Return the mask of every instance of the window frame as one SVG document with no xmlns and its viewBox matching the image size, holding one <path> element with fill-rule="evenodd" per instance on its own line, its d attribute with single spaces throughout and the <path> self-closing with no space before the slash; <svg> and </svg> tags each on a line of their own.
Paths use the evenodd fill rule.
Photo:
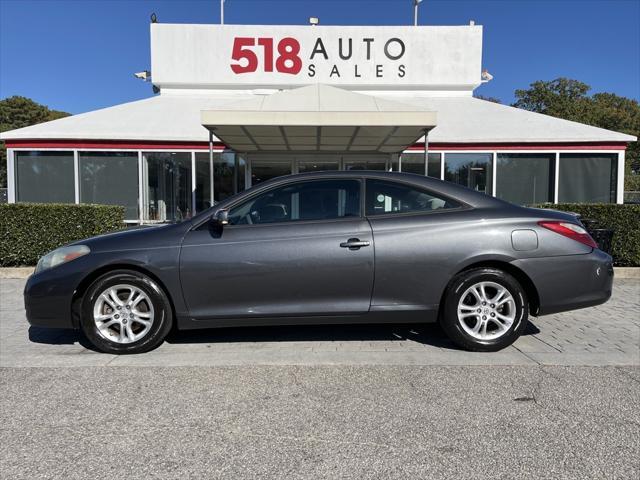
<svg viewBox="0 0 640 480">
<path fill-rule="evenodd" d="M 474 208 L 461 200 L 452 197 L 448 195 L 434 192 L 429 189 L 410 182 L 399 180 L 382 179 L 374 177 L 366 177 L 363 187 L 364 188 L 363 197 L 363 204 L 362 208 L 367 219 L 371 219 L 395 217 L 420 216 L 454 212 L 465 211 Z M 419 211 L 397 212 L 387 212 L 375 215 L 368 215 L 366 202 L 367 196 L 367 181 L 374 181 L 376 180 L 410 187 L 437 198 L 454 202 L 460 205 L 459 207 L 444 209 L 427 210 Z M 433 177 L 424 177 L 428 179 Z"/>
<path fill-rule="evenodd" d="M 361 220 L 365 218 L 364 211 L 364 183 L 362 177 L 331 176 L 323 178 L 309 179 L 300 178 L 295 180 L 277 184 L 257 191 L 245 198 L 241 198 L 222 209 L 215 210 L 214 215 L 217 211 L 222 210 L 230 211 L 232 209 L 251 201 L 260 196 L 281 188 L 303 183 L 307 183 L 327 181 L 344 180 L 353 181 L 358 183 L 360 199 L 359 206 L 359 215 L 355 216 L 343 217 L 328 219 L 298 220 L 292 220 L 280 222 L 249 224 L 225 225 L 225 229 L 265 227 L 282 226 L 306 224 L 321 224 L 350 221 L 357 219 Z M 203 225 L 200 223 L 192 228 L 195 229 Z M 206 218 L 211 219 L 212 215 Z"/>
</svg>

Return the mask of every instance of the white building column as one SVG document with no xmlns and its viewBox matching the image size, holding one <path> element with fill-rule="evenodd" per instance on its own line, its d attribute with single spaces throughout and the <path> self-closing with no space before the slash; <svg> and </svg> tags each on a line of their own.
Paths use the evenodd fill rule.
<svg viewBox="0 0 640 480">
<path fill-rule="evenodd" d="M 553 199 L 553 203 L 555 204 L 559 203 L 559 179 L 560 163 L 559 165 L 560 159 L 560 153 L 556 151 L 555 155 L 554 170 L 554 182 Z"/>
<path fill-rule="evenodd" d="M 142 151 L 138 151 L 138 189 L 139 223 L 143 224 L 144 216 L 145 200 L 144 189 L 145 181 L 143 163 L 143 158 Z"/>
<path fill-rule="evenodd" d="M 191 178 L 192 188 L 191 195 L 192 207 L 191 214 L 192 216 L 196 214 L 196 156 L 195 151 L 191 151 Z"/>
<path fill-rule="evenodd" d="M 215 190 L 214 175 L 214 165 L 213 142 L 213 134 L 211 130 L 209 130 L 209 154 L 210 176 L 209 180 L 210 182 L 210 204 L 212 207 L 215 203 L 215 193 L 214 188 Z"/>
<path fill-rule="evenodd" d="M 620 204 L 624 203 L 624 188 L 625 166 L 625 156 L 626 152 L 624 150 L 619 152 L 618 153 L 617 181 L 616 198 L 616 203 Z"/>
<path fill-rule="evenodd" d="M 493 151 L 495 152 L 492 152 L 492 196 L 496 198 L 497 187 L 496 182 L 497 184 L 497 152 Z"/>
<path fill-rule="evenodd" d="M 7 195 L 8 203 L 16 203 L 16 194 L 15 173 L 14 168 L 15 164 L 14 159 L 14 149 L 7 149 Z"/>
<path fill-rule="evenodd" d="M 74 166 L 74 200 L 75 204 L 80 204 L 80 192 L 79 169 L 79 155 L 77 150 L 73 150 Z"/>
</svg>

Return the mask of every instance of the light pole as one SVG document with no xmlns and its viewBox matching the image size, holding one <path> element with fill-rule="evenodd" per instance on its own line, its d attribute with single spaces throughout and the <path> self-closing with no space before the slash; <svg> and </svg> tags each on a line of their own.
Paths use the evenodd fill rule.
<svg viewBox="0 0 640 480">
<path fill-rule="evenodd" d="M 221 20 L 220 22 L 222 26 L 224 23 L 224 4 L 225 0 L 220 0 L 220 13 Z"/>
<path fill-rule="evenodd" d="M 417 26 L 418 24 L 418 7 L 422 0 L 413 0 L 414 4 L 414 26 Z"/>
</svg>

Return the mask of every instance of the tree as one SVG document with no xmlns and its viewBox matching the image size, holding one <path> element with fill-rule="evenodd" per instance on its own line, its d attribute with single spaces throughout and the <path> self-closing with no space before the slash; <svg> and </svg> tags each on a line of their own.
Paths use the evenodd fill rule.
<svg viewBox="0 0 640 480">
<path fill-rule="evenodd" d="M 531 84 L 529 90 L 515 90 L 516 101 L 512 106 L 565 119 L 583 123 L 640 137 L 640 106 L 638 101 L 609 93 L 599 93 L 589 96 L 590 86 L 576 80 L 564 78 L 560 78 L 550 81 L 537 81 Z M 640 191 L 640 144 L 636 141 L 629 145 L 626 153 L 625 190 Z"/>
<path fill-rule="evenodd" d="M 20 96 L 13 96 L 0 101 L 0 132 L 16 129 L 65 117 L 70 115 L 69 113 L 60 111 L 52 110 L 45 106 L 37 103 L 28 98 Z M 6 171 L 6 148 L 3 141 L 0 147 L 0 188 L 5 188 L 7 184 Z"/>
</svg>

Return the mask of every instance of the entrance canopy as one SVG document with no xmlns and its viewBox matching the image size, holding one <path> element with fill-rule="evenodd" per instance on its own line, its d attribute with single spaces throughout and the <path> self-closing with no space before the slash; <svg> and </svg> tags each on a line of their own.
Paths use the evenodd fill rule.
<svg viewBox="0 0 640 480">
<path fill-rule="evenodd" d="M 262 96 L 225 106 L 222 110 L 207 110 L 201 112 L 201 123 L 230 148 L 242 152 L 281 151 L 383 152 L 394 153 L 400 152 L 412 145 L 428 131 L 436 126 L 436 113 L 422 108 L 369 95 L 359 94 L 331 86 L 318 84 Z"/>
</svg>

